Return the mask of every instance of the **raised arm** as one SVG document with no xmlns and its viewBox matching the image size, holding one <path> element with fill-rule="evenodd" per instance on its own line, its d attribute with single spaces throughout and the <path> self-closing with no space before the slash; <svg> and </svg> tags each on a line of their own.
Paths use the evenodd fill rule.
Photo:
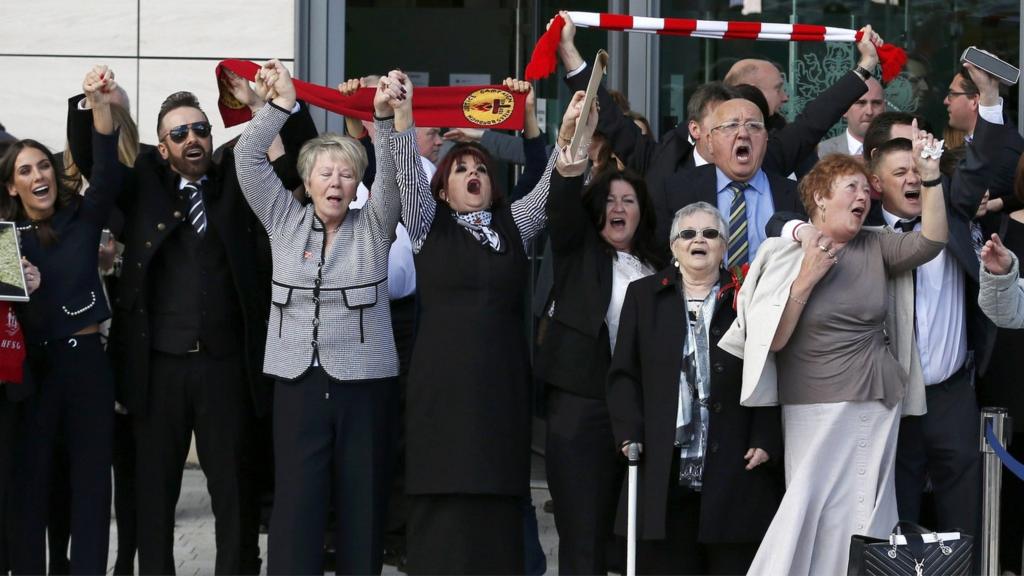
<svg viewBox="0 0 1024 576">
<path fill-rule="evenodd" d="M 547 166 L 541 179 L 531 192 L 511 205 L 512 214 L 525 246 L 545 227 L 547 218 L 545 207 L 550 186 L 551 175 L 558 157 L 559 152 L 555 151 L 550 157 Z M 578 122 L 585 98 L 585 93 L 577 91 L 563 116 L 562 127 L 573 126 Z M 567 161 L 575 163 L 581 160 L 585 157 L 589 142 L 585 142 L 580 147 L 577 157 Z M 591 130 L 596 126 L 597 118 L 595 102 L 587 119 Z"/>
<path fill-rule="evenodd" d="M 418 162 L 412 113 L 413 86 L 407 75 L 394 69 L 387 77 L 380 80 L 374 99 L 376 136 L 375 153 L 377 160 L 374 181 L 370 196 L 364 209 L 375 224 L 374 228 L 381 231 L 389 241 L 393 241 L 401 210 L 401 200 L 398 182 L 397 158 L 402 158 L 404 163 Z M 385 116 L 393 116 L 393 119 L 381 119 Z M 402 131 L 396 131 L 400 125 Z"/>
<path fill-rule="evenodd" d="M 118 160 L 117 146 L 119 134 L 114 130 L 113 119 L 110 108 L 112 95 L 117 89 L 113 71 L 102 65 L 97 65 L 87 74 L 83 82 L 83 90 L 92 110 L 93 124 L 92 147 L 95 152 L 95 162 L 89 188 L 85 193 L 81 210 L 81 215 L 98 227 L 105 226 L 116 199 L 123 187 L 126 169 Z"/>
<path fill-rule="evenodd" d="M 237 175 L 242 192 L 253 211 L 269 234 L 290 210 L 300 204 L 283 184 L 274 171 L 267 156 L 268 150 L 289 117 L 295 102 L 295 91 L 288 71 L 276 60 L 271 60 L 262 67 L 257 76 L 257 92 L 270 101 L 270 105 L 258 110 L 243 132 L 234 150 Z"/>
<path fill-rule="evenodd" d="M 613 152 L 628 166 L 643 176 L 651 163 L 660 146 L 649 136 L 645 136 L 634 122 L 628 118 L 612 98 L 602 81 L 597 94 L 599 105 L 597 130 L 606 136 L 612 147 Z M 576 28 L 567 10 L 559 12 L 565 22 L 560 39 L 558 53 L 567 74 L 565 81 L 572 91 L 586 90 L 592 71 L 587 68 L 580 70 L 585 63 L 574 43 Z M 560 140 L 559 145 L 566 143 Z"/>
<path fill-rule="evenodd" d="M 795 171 L 809 154 L 815 153 L 817 145 L 846 112 L 868 89 L 866 81 L 854 71 L 850 71 L 834 84 L 808 103 L 802 112 L 794 121 L 770 136 L 764 164 L 781 174 L 789 174 Z M 872 73 L 878 64 L 877 47 L 882 44 L 882 40 L 870 27 L 865 25 L 861 42 L 856 45 L 859 53 L 858 67 Z"/>
<path fill-rule="evenodd" d="M 982 249 L 981 253 L 982 267 L 980 273 L 979 306 L 983 313 L 999 328 L 1015 329 L 1024 328 L 1024 292 L 1019 279 L 1019 259 L 1003 245 L 998 235 L 993 234 Z"/>
</svg>

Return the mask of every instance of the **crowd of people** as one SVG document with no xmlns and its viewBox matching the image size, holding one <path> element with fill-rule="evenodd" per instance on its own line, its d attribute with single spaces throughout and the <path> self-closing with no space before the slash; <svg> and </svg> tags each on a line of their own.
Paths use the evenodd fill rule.
<svg viewBox="0 0 1024 576">
<path fill-rule="evenodd" d="M 68 103 L 68 145 L 62 156 L 29 139 L 0 141 L 0 218 L 17 223 L 28 302 L 0 304 L 15 345 L 0 351 L 0 570 L 20 574 L 106 572 L 112 499 L 118 528 L 116 573 L 141 574 L 173 574 L 175 508 L 193 435 L 213 506 L 217 574 L 260 573 L 259 528 L 268 523 L 268 574 L 352 573 L 379 574 L 387 551 L 411 574 L 543 574 L 530 487 L 531 418 L 547 420 L 544 450 L 562 574 L 603 574 L 620 569 L 626 520 L 625 454 L 639 448 L 638 574 L 838 574 L 846 572 L 852 535 L 886 538 L 899 521 L 980 534 L 979 404 L 996 404 L 1024 417 L 1014 386 L 1016 348 L 1024 333 L 1024 296 L 1016 253 L 1024 253 L 1024 140 L 1007 117 L 996 78 L 967 63 L 952 74 L 946 101 L 950 128 L 965 134 L 963 146 L 947 150 L 924 118 L 886 109 L 882 84 L 875 78 L 881 37 L 865 26 L 850 70 L 787 123 L 778 112 L 788 99 L 779 67 L 762 59 L 739 60 L 723 79 L 696 88 L 682 123 L 658 137 L 621 95 L 602 87 L 585 115 L 590 66 L 575 48 L 575 27 L 565 11 L 558 55 L 573 92 L 552 145 L 538 126 L 533 86 L 509 77 L 504 89 L 526 96 L 522 137 L 487 130 L 415 126 L 415 87 L 402 70 L 342 83 L 341 94 L 373 88 L 373 122 L 346 117 L 346 135 L 319 133 L 285 66 L 272 59 L 249 81 L 228 72 L 223 89 L 253 113 L 241 136 L 215 149 L 210 119 L 191 92 L 171 93 L 158 111 L 155 146 L 142 144 L 113 70 L 97 64 Z M 1003 513 L 1003 568 L 1020 572 L 1024 521 Z M 545 254 L 535 292 L 536 341 L 527 329 L 531 249 Z M 513 190 L 502 190 L 497 162 L 524 166 Z M 1024 503 L 1024 483 L 1004 481 L 1004 509 Z M 261 517 L 262 498 L 272 494 L 270 519 Z M 578 132 L 586 136 L 577 153 L 568 145 Z M 1024 431 L 1010 447 L 1024 454 Z M 845 117 L 845 133 L 825 137 Z"/>
</svg>

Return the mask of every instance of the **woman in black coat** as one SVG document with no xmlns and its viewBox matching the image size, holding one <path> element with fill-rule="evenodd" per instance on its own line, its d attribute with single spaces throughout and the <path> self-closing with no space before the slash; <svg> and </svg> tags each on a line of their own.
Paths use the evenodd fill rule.
<svg viewBox="0 0 1024 576">
<path fill-rule="evenodd" d="M 621 448 L 635 442 L 642 445 L 638 498 L 638 574 L 745 574 L 780 501 L 783 485 L 781 471 L 775 464 L 783 462 L 780 418 L 778 408 L 746 408 L 739 405 L 743 362 L 718 348 L 716 344 L 736 317 L 733 302 L 738 285 L 730 273 L 721 270 L 727 226 L 717 209 L 700 201 L 678 211 L 670 228 L 674 265 L 630 285 L 623 304 L 617 342 L 608 377 L 608 403 L 615 438 Z M 619 507 L 619 527 L 624 526 L 625 489 Z"/>
<path fill-rule="evenodd" d="M 536 374 L 545 384 L 548 428 L 546 438 L 547 476 L 554 506 L 555 523 L 559 536 L 559 572 L 563 574 L 604 574 L 607 570 L 605 554 L 611 537 L 618 490 L 622 480 L 623 464 L 617 453 L 605 396 L 605 385 L 623 298 L 629 282 L 653 273 L 662 264 L 655 250 L 653 209 L 642 178 L 613 169 L 600 172 L 581 195 L 583 180 L 579 167 L 556 165 L 547 207 L 554 268 L 553 298 L 547 309 L 548 325 L 536 362 Z"/>
</svg>

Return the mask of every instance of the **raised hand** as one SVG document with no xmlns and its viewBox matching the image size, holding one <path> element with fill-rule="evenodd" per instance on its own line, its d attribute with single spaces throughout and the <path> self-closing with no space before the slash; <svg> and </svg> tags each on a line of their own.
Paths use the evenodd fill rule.
<svg viewBox="0 0 1024 576">
<path fill-rule="evenodd" d="M 248 80 L 236 74 L 229 69 L 224 68 L 224 75 L 225 83 L 233 97 L 241 103 L 254 111 L 261 107 L 265 100 L 260 97 L 253 89 Z"/>
<path fill-rule="evenodd" d="M 943 141 L 938 141 L 929 132 L 918 130 L 916 119 L 912 123 L 912 154 L 922 180 L 925 181 L 934 180 L 940 177 L 939 167 Z M 936 150 L 939 154 L 933 154 Z"/>
<path fill-rule="evenodd" d="M 559 57 L 567 71 L 573 70 L 579 67 L 584 62 L 577 49 L 574 42 L 574 38 L 576 33 L 576 27 L 571 17 L 567 11 L 562 10 L 558 13 L 563 19 L 565 23 L 561 32 L 558 50 Z M 553 18 L 547 23 L 546 30 L 550 27 L 553 22 Z"/>
<path fill-rule="evenodd" d="M 472 128 L 451 128 L 443 134 L 443 139 L 463 143 L 473 143 L 480 142 L 484 133 L 484 129 Z"/>
<path fill-rule="evenodd" d="M 1004 275 L 1009 273 L 1012 263 L 1012 258 L 1011 253 L 1003 244 L 997 234 L 992 234 L 990 240 L 986 241 L 979 254 L 980 259 L 985 269 L 990 273 L 996 275 Z"/>
<path fill-rule="evenodd" d="M 878 34 L 874 32 L 871 26 L 868 25 L 861 28 L 862 36 L 861 41 L 857 43 L 857 48 L 860 54 L 860 58 L 858 65 L 868 71 L 873 73 L 875 68 L 879 62 L 877 51 L 877 47 L 884 43 L 882 39 Z"/>
<path fill-rule="evenodd" d="M 967 71 L 971 79 L 978 87 L 980 96 L 979 103 L 984 106 L 993 106 L 998 104 L 999 98 L 999 81 L 995 77 L 980 69 L 969 62 L 964 62 L 963 65 Z"/>
<path fill-rule="evenodd" d="M 95 65 L 86 75 L 83 81 L 82 88 L 91 109 L 98 105 L 109 105 L 112 100 L 112 96 L 117 87 L 114 77 L 114 72 L 105 65 Z"/>
<path fill-rule="evenodd" d="M 345 81 L 339 84 L 337 88 L 343 96 L 350 96 L 356 93 L 359 89 L 367 87 L 361 78 L 353 78 Z"/>
<path fill-rule="evenodd" d="M 294 107 L 296 100 L 295 88 L 289 72 L 279 60 L 273 59 L 263 65 L 258 74 L 258 80 L 262 80 L 266 90 L 266 96 L 278 106 L 289 111 Z"/>
</svg>

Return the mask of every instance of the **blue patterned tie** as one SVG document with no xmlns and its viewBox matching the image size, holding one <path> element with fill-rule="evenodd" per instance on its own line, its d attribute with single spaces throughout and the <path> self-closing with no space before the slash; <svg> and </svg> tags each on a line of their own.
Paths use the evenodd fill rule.
<svg viewBox="0 0 1024 576">
<path fill-rule="evenodd" d="M 732 182 L 727 188 L 733 192 L 733 197 L 730 210 L 729 223 L 728 268 L 741 265 L 748 262 L 749 245 L 748 235 L 747 209 L 744 192 L 750 185 L 742 182 Z"/>
<path fill-rule="evenodd" d="M 207 219 L 204 208 L 202 194 L 199 185 L 189 182 L 183 186 L 183 190 L 189 194 L 189 220 L 199 236 L 204 237 L 207 226 Z"/>
</svg>

